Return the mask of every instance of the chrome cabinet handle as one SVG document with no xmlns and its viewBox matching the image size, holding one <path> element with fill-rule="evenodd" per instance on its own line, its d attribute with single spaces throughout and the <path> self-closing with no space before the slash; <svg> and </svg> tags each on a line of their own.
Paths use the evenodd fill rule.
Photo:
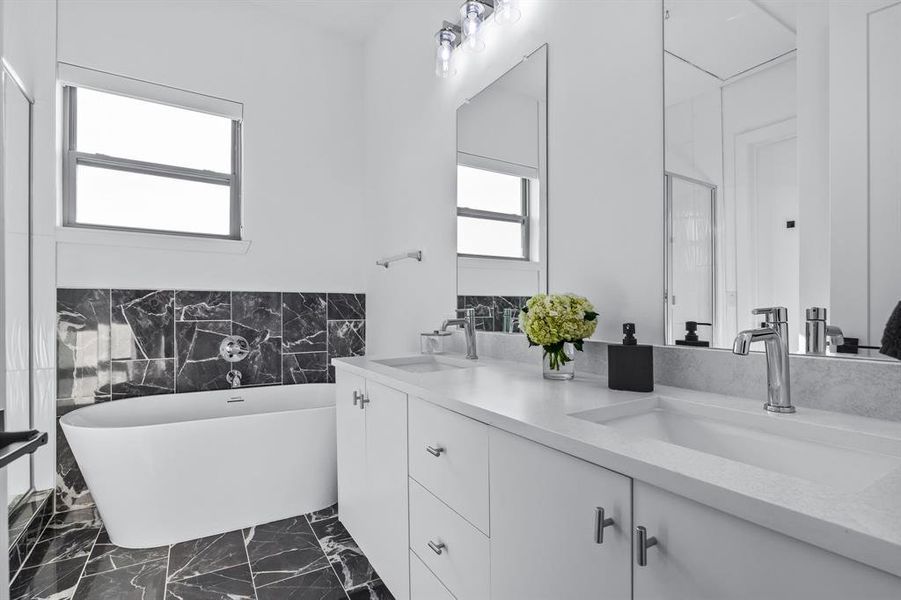
<svg viewBox="0 0 901 600">
<path fill-rule="evenodd" d="M 656 537 L 648 537 L 646 528 L 643 526 L 636 526 L 636 561 L 637 565 L 643 567 L 647 565 L 647 549 L 657 545 L 658 541 Z"/>
<path fill-rule="evenodd" d="M 615 524 L 615 520 L 612 518 L 605 518 L 605 509 L 602 507 L 597 507 L 595 511 L 595 544 L 604 544 L 604 529 Z"/>
<path fill-rule="evenodd" d="M 446 548 L 446 545 L 442 542 L 436 543 L 430 540 L 428 543 L 429 548 L 438 555 L 441 555 Z"/>
<path fill-rule="evenodd" d="M 370 399 L 364 394 L 360 394 L 360 409 L 365 409 L 365 405 L 369 403 Z"/>
<path fill-rule="evenodd" d="M 426 446 L 426 450 L 431 454 L 436 457 L 440 457 L 440 455 L 446 451 L 445 448 L 440 447 Z"/>
<path fill-rule="evenodd" d="M 362 394 L 358 391 L 354 390 L 356 391 L 353 391 L 353 406 L 357 406 L 359 401 L 362 397 Z"/>
</svg>

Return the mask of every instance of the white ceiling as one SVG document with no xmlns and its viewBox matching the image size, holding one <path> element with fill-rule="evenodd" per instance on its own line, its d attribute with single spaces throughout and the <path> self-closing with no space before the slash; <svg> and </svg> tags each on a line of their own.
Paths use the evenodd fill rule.
<svg viewBox="0 0 901 600">
<path fill-rule="evenodd" d="M 266 10 L 283 17 L 293 19 L 314 28 L 337 34 L 357 42 L 364 42 L 387 14 L 401 4 L 400 0 L 245 0 L 252 6 Z"/>
<path fill-rule="evenodd" d="M 795 49 L 796 45 L 795 34 L 786 21 L 793 17 L 796 8 L 788 5 L 796 3 L 782 0 L 764 0 L 766 6 L 759 0 L 664 0 L 669 16 L 665 23 L 665 49 L 671 53 L 724 81 Z"/>
</svg>

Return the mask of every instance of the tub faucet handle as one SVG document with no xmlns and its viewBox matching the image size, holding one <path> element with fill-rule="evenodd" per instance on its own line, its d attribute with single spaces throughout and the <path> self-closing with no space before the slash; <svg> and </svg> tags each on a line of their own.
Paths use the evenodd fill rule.
<svg viewBox="0 0 901 600">
<path fill-rule="evenodd" d="M 240 371 L 233 369 L 226 374 L 226 380 L 232 388 L 240 388 L 242 375 Z"/>
</svg>

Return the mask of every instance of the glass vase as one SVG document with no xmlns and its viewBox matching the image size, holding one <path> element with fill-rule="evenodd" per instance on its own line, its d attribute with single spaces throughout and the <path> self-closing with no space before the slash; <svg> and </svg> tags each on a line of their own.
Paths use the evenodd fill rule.
<svg viewBox="0 0 901 600">
<path fill-rule="evenodd" d="M 574 378 L 575 374 L 575 346 L 571 343 L 564 343 L 561 352 L 556 355 L 545 350 L 543 357 L 543 378 L 551 380 L 570 380 Z"/>
</svg>

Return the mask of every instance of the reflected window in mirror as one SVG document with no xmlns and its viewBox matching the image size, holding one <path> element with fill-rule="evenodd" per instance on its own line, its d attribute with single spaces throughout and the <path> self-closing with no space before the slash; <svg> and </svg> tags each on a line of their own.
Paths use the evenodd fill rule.
<svg viewBox="0 0 901 600">
<path fill-rule="evenodd" d="M 526 260 L 530 260 L 530 199 L 532 187 L 537 187 L 537 180 L 509 173 L 458 165 L 457 179 L 458 193 L 458 254 L 464 256 L 475 256 Z"/>
</svg>

